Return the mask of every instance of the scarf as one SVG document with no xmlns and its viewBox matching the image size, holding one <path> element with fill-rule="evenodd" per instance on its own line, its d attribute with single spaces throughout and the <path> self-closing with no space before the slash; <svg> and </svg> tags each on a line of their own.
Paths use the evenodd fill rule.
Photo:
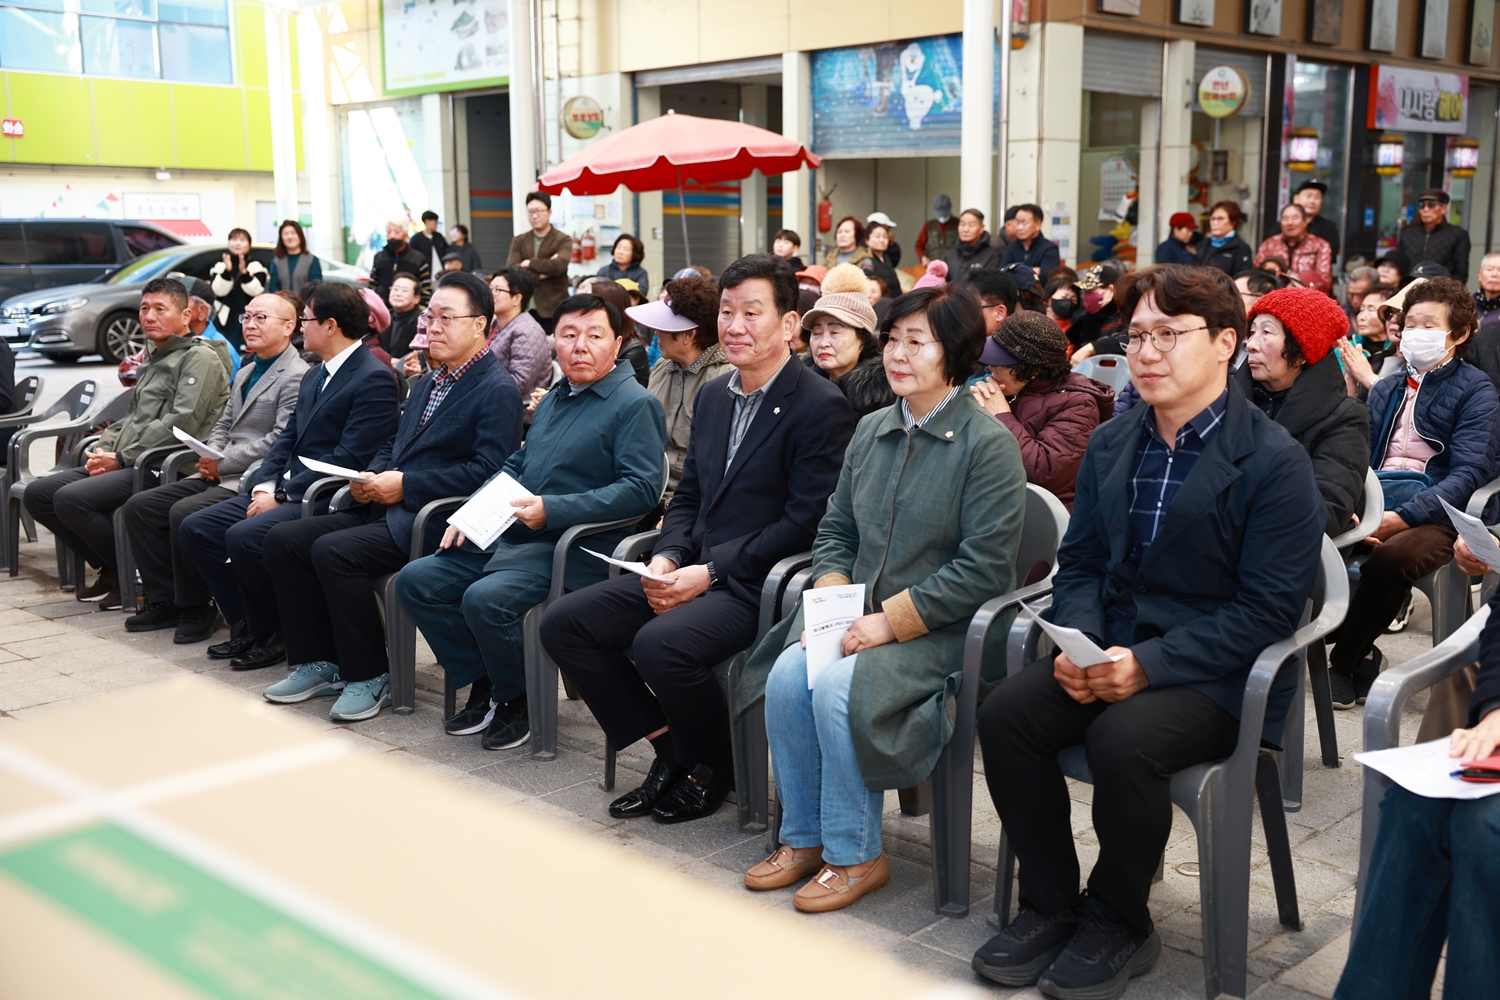
<svg viewBox="0 0 1500 1000">
<path fill-rule="evenodd" d="M 1235 238 L 1236 233 L 1232 232 L 1222 237 L 1220 237 L 1210 235 L 1209 240 L 1210 244 L 1216 249 L 1222 249 L 1231 240 Z"/>
</svg>

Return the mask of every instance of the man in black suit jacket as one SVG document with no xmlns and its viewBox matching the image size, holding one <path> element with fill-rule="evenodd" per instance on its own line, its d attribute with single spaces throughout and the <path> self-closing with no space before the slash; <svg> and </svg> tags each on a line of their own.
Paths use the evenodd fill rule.
<svg viewBox="0 0 1500 1000">
<path fill-rule="evenodd" d="M 231 498 L 185 518 L 178 536 L 229 623 L 246 623 L 233 629 L 231 639 L 207 649 L 212 658 L 229 658 L 234 669 L 250 669 L 278 664 L 285 656 L 276 601 L 261 553 L 266 534 L 276 525 L 299 517 L 303 494 L 321 475 L 300 463 L 303 456 L 346 468 L 365 469 L 396 428 L 398 415 L 398 385 L 390 369 L 377 360 L 362 343 L 368 327 L 369 307 L 355 289 L 346 284 L 326 282 L 308 286 L 302 320 L 305 348 L 324 359 L 303 377 L 295 411 L 263 462 L 250 495 Z"/>
<path fill-rule="evenodd" d="M 388 660 L 373 579 L 400 569 L 409 560 L 416 513 L 431 500 L 471 493 L 498 471 L 522 440 L 523 408 L 517 383 L 488 350 L 487 336 L 494 300 L 486 281 L 468 272 L 451 272 L 440 278 L 429 307 L 428 352 L 436 367 L 415 386 L 402 413 L 398 429 L 367 467 L 374 481 L 349 485 L 357 507 L 276 525 L 265 537 L 263 559 L 273 584 L 292 674 L 265 690 L 264 697 L 276 703 L 297 703 L 327 692 L 342 691 L 329 716 L 337 722 L 373 718 L 390 699 Z M 440 518 L 427 526 L 425 541 L 434 549 L 445 527 Z"/>
<path fill-rule="evenodd" d="M 550 607 L 541 625 L 542 644 L 573 683 L 617 748 L 648 738 L 658 754 L 644 785 L 611 803 L 610 814 L 619 818 L 652 815 L 661 822 L 678 822 L 712 814 L 733 785 L 729 714 L 712 667 L 755 643 L 761 583 L 776 561 L 809 549 L 836 482 L 857 420 L 841 391 L 800 364 L 787 346 L 798 325 L 796 276 L 785 260 L 757 253 L 734 262 L 721 276 L 720 343 L 736 372 L 711 380 L 698 393 L 682 479 L 665 516 L 650 566 L 653 574 L 672 578 L 669 585 L 626 574 L 563 597 Z"/>
</svg>

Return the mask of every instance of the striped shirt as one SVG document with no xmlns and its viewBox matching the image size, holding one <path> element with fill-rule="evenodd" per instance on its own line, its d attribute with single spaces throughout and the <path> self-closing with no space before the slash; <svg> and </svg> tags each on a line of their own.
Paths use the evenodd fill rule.
<svg viewBox="0 0 1500 1000">
<path fill-rule="evenodd" d="M 731 426 L 726 459 L 726 470 L 732 463 L 736 453 L 765 396 L 766 392 L 785 368 L 795 356 L 788 351 L 787 358 L 772 376 L 756 390 L 748 394 L 743 391 L 740 371 L 737 368 L 730 378 L 727 389 L 734 398 L 734 414 Z"/>
<path fill-rule="evenodd" d="M 900 410 L 904 426 L 908 433 L 923 426 L 937 414 L 962 391 L 966 388 L 966 384 L 954 387 L 942 400 L 920 419 L 914 418 L 906 399 L 903 397 L 900 402 Z"/>
<path fill-rule="evenodd" d="M 447 364 L 433 371 L 434 380 L 419 426 L 424 426 L 433 415 L 456 383 L 476 362 L 489 353 L 489 347 L 485 346 L 457 369 L 450 372 Z"/>
<path fill-rule="evenodd" d="M 1130 485 L 1130 523 L 1132 534 L 1132 557 L 1138 565 L 1155 538 L 1175 497 L 1210 440 L 1222 423 L 1227 409 L 1228 389 L 1206 408 L 1183 425 L 1176 434 L 1175 448 L 1169 448 L 1157 430 L 1153 407 L 1145 407 L 1141 420 L 1146 431 L 1139 447 Z"/>
</svg>

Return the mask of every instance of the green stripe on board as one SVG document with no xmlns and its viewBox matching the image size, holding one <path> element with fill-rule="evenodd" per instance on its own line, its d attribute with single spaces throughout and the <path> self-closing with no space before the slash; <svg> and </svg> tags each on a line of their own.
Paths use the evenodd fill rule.
<svg viewBox="0 0 1500 1000">
<path fill-rule="evenodd" d="M 438 995 L 122 828 L 103 824 L 0 852 L 0 869 L 137 951 L 210 997 L 237 1000 L 268 998 L 290 1000 L 441 1000 Z"/>
</svg>

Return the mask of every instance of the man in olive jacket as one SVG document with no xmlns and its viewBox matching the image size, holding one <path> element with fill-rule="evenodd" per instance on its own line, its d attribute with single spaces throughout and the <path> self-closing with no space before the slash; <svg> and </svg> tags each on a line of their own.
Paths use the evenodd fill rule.
<svg viewBox="0 0 1500 1000">
<path fill-rule="evenodd" d="M 507 257 L 507 267 L 518 267 L 530 273 L 535 283 L 533 298 L 533 312 L 547 333 L 553 333 L 554 311 L 569 293 L 567 272 L 572 253 L 572 237 L 550 225 L 551 197 L 544 192 L 532 192 L 526 196 L 525 208 L 530 229 L 519 233 L 513 240 Z"/>
<path fill-rule="evenodd" d="M 104 601 L 104 608 L 119 608 L 119 590 L 115 572 L 115 539 L 111 514 L 133 494 L 133 464 L 143 451 L 177 443 L 174 428 L 196 437 L 205 437 L 218 419 L 229 397 L 228 375 L 223 353 L 211 342 L 189 335 L 190 306 L 186 288 L 173 278 L 157 278 L 146 284 L 139 309 L 140 323 L 150 345 L 147 358 L 140 367 L 128 414 L 105 430 L 82 466 L 37 479 L 26 488 L 23 501 L 31 515 L 102 572 L 96 584 L 76 591 L 79 601 Z"/>
</svg>

